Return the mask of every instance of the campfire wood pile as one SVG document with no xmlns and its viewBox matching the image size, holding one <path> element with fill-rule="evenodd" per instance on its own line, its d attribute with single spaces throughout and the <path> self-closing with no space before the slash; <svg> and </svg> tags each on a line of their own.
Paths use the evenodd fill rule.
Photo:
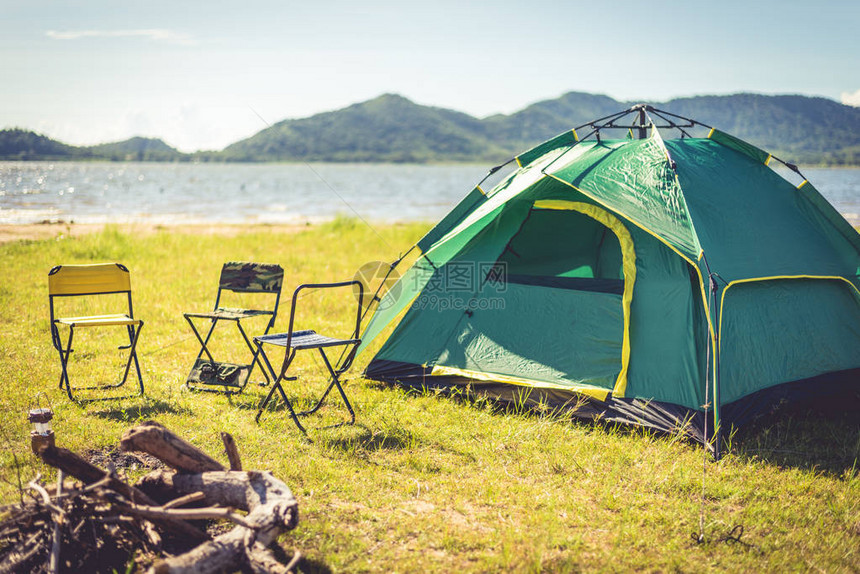
<svg viewBox="0 0 860 574">
<path fill-rule="evenodd" d="M 124 572 L 133 555 L 138 569 L 148 567 L 148 572 L 158 574 L 196 574 L 241 571 L 279 573 L 292 571 L 299 559 L 298 552 L 285 564 L 270 551 L 279 535 L 298 524 L 298 505 L 288 486 L 267 472 L 242 471 L 239 455 L 232 437 L 222 432 L 231 470 L 155 422 L 147 422 L 128 430 L 121 439 L 120 451 L 144 451 L 174 470 L 154 470 L 132 485 L 122 480 L 112 469 L 103 470 L 68 450 L 52 446 L 43 446 L 37 456 L 60 471 L 56 486 L 44 487 L 38 475 L 26 487 L 30 500 L 0 509 L 0 572 Z M 200 528 L 214 520 L 229 521 L 233 528 L 214 537 Z"/>
</svg>

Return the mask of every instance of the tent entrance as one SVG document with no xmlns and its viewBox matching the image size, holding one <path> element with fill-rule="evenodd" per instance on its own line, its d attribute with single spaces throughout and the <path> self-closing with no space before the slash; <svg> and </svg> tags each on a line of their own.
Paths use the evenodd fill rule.
<svg viewBox="0 0 860 574">
<path fill-rule="evenodd" d="M 540 201 L 534 205 L 497 260 L 506 270 L 507 280 L 503 291 L 486 285 L 479 297 L 495 302 L 465 316 L 450 343 L 462 348 L 462 354 L 449 347 L 433 370 L 434 375 L 458 374 L 472 378 L 525 385 L 568 389 L 605 400 L 610 392 L 617 396 L 624 396 L 629 355 L 629 314 L 635 271 L 635 255 L 630 234 L 617 218 L 595 205 L 566 201 Z"/>
<path fill-rule="evenodd" d="M 518 231 L 507 244 L 498 262 L 505 267 L 508 283 L 608 293 L 623 295 L 624 279 L 622 264 L 623 259 L 619 239 L 611 229 L 599 221 L 577 210 L 567 210 L 532 208 Z"/>
</svg>

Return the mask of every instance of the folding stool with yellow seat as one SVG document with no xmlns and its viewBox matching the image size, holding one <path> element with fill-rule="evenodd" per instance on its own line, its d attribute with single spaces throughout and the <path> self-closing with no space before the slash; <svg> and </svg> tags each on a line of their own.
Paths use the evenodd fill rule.
<svg viewBox="0 0 860 574">
<path fill-rule="evenodd" d="M 70 399 L 77 402 L 130 397 L 103 396 L 99 397 L 75 398 L 73 391 L 118 388 L 126 383 L 132 363 L 136 369 L 140 395 L 145 392 L 136 349 L 143 321 L 134 318 L 133 311 L 129 270 L 118 262 L 87 265 L 58 265 L 49 271 L 49 299 L 52 341 L 59 354 L 61 365 L 60 388 L 64 387 Z M 71 356 L 74 351 L 72 345 L 76 329 L 95 327 L 125 327 L 129 343 L 117 348 L 130 350 L 120 382 L 81 387 L 71 387 L 68 370 Z M 125 301 L 119 313 L 85 316 L 57 317 L 55 308 L 58 304 L 57 298 L 84 298 L 104 295 L 125 295 Z M 61 326 L 68 327 L 68 339 L 62 342 Z M 113 303 L 116 299 L 110 299 L 107 303 Z"/>
</svg>

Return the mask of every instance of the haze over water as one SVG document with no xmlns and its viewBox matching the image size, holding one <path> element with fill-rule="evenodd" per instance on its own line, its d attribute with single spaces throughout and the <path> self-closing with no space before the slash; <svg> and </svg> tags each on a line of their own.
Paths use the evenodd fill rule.
<svg viewBox="0 0 860 574">
<path fill-rule="evenodd" d="M 0 224 L 24 224 L 44 222 L 105 223 L 264 223 L 273 224 L 313 222 L 332 218 L 340 214 L 376 221 L 436 221 L 449 211 L 487 172 L 489 165 L 337 164 L 208 164 L 61 162 L 0 162 Z M 804 168 L 803 173 L 852 224 L 860 226 L 860 169 Z"/>
</svg>

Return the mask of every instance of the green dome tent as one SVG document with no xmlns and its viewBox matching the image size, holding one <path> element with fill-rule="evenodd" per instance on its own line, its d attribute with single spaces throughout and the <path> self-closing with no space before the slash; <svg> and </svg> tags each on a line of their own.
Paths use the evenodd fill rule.
<svg viewBox="0 0 860 574">
<path fill-rule="evenodd" d="M 775 159 L 800 175 L 798 169 L 745 142 L 703 124 L 641 104 L 560 135 L 514 158 L 518 168 L 489 191 L 479 185 L 417 244 L 420 257 L 383 298 L 364 334 L 362 349 L 398 316 L 399 323 L 365 370 L 368 378 L 418 387 L 467 389 L 502 399 L 570 406 L 578 416 L 595 416 L 670 431 L 681 429 L 705 444 L 715 428 L 741 424 L 786 399 L 804 402 L 858 396 L 860 377 L 860 236 L 805 178 L 797 187 L 768 166 Z M 626 139 L 606 139 L 601 135 L 619 127 L 629 131 Z M 680 132 L 680 137 L 664 140 L 660 130 Z M 693 129 L 707 133 L 707 137 L 690 137 Z M 576 131 L 591 130 L 582 140 Z"/>
</svg>

